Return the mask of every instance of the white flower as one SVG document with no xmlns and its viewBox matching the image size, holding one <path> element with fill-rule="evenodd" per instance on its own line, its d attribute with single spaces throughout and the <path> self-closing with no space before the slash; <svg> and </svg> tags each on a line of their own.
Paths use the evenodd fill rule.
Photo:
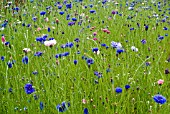
<svg viewBox="0 0 170 114">
<path fill-rule="evenodd" d="M 46 46 L 54 46 L 56 44 L 56 40 L 54 38 L 53 40 L 45 41 L 44 44 Z"/>
<path fill-rule="evenodd" d="M 132 46 L 131 49 L 132 51 L 137 52 L 138 52 L 138 48 L 137 48 L 134 46 Z"/>
<path fill-rule="evenodd" d="M 25 48 L 22 50 L 26 53 L 30 52 L 31 51 L 30 48 Z"/>
<path fill-rule="evenodd" d="M 112 47 L 117 49 L 121 49 L 122 47 L 121 43 L 120 42 L 116 42 L 112 41 L 111 44 Z"/>
</svg>

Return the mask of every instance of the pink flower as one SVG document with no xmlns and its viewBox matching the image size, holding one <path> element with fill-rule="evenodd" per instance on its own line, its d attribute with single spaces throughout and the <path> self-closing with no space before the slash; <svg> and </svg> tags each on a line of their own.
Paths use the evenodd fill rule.
<svg viewBox="0 0 170 114">
<path fill-rule="evenodd" d="M 55 39 L 53 40 L 45 41 L 44 44 L 46 46 L 54 46 L 56 44 L 56 40 Z"/>
<path fill-rule="evenodd" d="M 4 34 L 1 39 L 3 44 L 4 43 L 6 42 L 5 39 Z"/>
<path fill-rule="evenodd" d="M 93 32 L 93 35 L 96 36 L 97 34 L 97 32 Z"/>
<path fill-rule="evenodd" d="M 160 84 L 161 86 L 164 82 L 164 80 L 160 79 L 158 81 L 159 86 Z"/>
<path fill-rule="evenodd" d="M 40 31 L 42 29 L 39 27 L 38 26 L 37 31 Z"/>
<path fill-rule="evenodd" d="M 44 19 L 47 23 L 49 21 L 48 17 L 47 17 Z"/>
<path fill-rule="evenodd" d="M 108 32 L 108 29 L 103 29 L 103 32 Z"/>
<path fill-rule="evenodd" d="M 97 38 L 93 38 L 94 41 L 99 40 Z"/>
<path fill-rule="evenodd" d="M 82 99 L 82 103 L 85 104 L 86 104 L 86 100 L 84 99 Z"/>
</svg>

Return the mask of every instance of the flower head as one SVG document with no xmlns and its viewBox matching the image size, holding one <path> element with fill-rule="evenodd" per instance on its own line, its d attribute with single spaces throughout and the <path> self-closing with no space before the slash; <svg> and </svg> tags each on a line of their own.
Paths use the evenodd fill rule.
<svg viewBox="0 0 170 114">
<path fill-rule="evenodd" d="M 29 57 L 25 56 L 22 58 L 22 61 L 24 64 L 28 64 L 29 59 L 27 58 Z"/>
<path fill-rule="evenodd" d="M 122 88 L 118 87 L 116 89 L 115 87 L 115 92 L 118 93 L 122 93 Z"/>
<path fill-rule="evenodd" d="M 86 108 L 84 108 L 84 114 L 88 114 L 88 109 Z"/>
<path fill-rule="evenodd" d="M 166 98 L 163 96 L 159 94 L 158 94 L 153 97 L 153 98 L 156 103 L 160 104 L 164 104 L 166 102 Z"/>
<path fill-rule="evenodd" d="M 45 11 L 41 11 L 40 14 L 41 15 L 45 15 L 47 13 Z"/>
<path fill-rule="evenodd" d="M 68 108 L 69 106 L 70 108 L 70 103 L 62 102 L 62 103 L 57 105 L 56 108 L 59 112 L 65 112 Z"/>
<path fill-rule="evenodd" d="M 24 88 L 25 88 L 25 90 L 26 94 L 30 94 L 34 92 L 35 92 L 35 90 L 32 86 L 32 84 L 28 84 L 30 83 L 26 84 Z"/>
<path fill-rule="evenodd" d="M 125 85 L 125 89 L 129 89 L 130 87 L 130 85 Z"/>
<path fill-rule="evenodd" d="M 160 79 L 159 79 L 157 83 L 160 85 L 162 85 L 164 82 L 164 80 Z"/>
<path fill-rule="evenodd" d="M 55 45 L 56 44 L 56 40 L 54 38 L 53 40 L 45 41 L 44 44 L 46 46 L 50 46 L 50 47 Z"/>
</svg>

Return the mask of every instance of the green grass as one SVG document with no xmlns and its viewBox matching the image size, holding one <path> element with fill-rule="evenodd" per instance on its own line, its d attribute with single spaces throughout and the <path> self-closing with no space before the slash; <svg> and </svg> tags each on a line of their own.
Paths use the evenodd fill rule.
<svg viewBox="0 0 170 114">
<path fill-rule="evenodd" d="M 150 2 L 144 4 L 140 3 L 136 4 L 134 10 L 130 11 L 128 9 L 125 5 L 125 1 L 119 2 L 119 6 L 109 1 L 104 5 L 109 8 L 105 8 L 95 0 L 91 2 L 86 0 L 82 2 L 83 6 L 78 2 L 72 1 L 73 7 L 67 11 L 64 15 L 59 15 L 59 11 L 64 11 L 65 4 L 61 10 L 54 6 L 55 2 L 53 1 L 37 2 L 30 3 L 29 1 L 20 7 L 18 14 L 13 15 L 12 12 L 11 6 L 16 7 L 14 3 L 7 9 L 1 9 L 0 25 L 6 19 L 8 19 L 8 24 L 6 28 L 0 31 L 0 34 L 4 34 L 7 42 L 8 40 L 11 45 L 11 50 L 9 47 L 2 44 L 0 46 L 0 56 L 5 56 L 5 61 L 0 60 L 0 113 L 5 114 L 26 113 L 30 114 L 41 113 L 46 114 L 61 113 L 57 111 L 56 106 L 64 101 L 70 102 L 71 106 L 63 113 L 78 114 L 83 113 L 84 108 L 88 108 L 89 114 L 145 114 L 151 113 L 154 114 L 168 114 L 170 111 L 169 107 L 170 105 L 169 100 L 170 75 L 164 73 L 165 69 L 170 68 L 170 63 L 166 62 L 170 53 L 170 37 L 165 35 L 170 33 L 169 29 L 164 31 L 162 27 L 168 27 L 168 17 L 166 22 L 160 22 L 163 18 L 162 14 L 164 10 L 169 8 L 168 3 L 163 7 L 161 12 Z M 48 34 L 48 38 L 54 37 L 57 42 L 57 44 L 51 48 L 45 46 L 39 42 L 35 41 L 36 37 L 40 37 L 44 34 Z M 111 41 L 115 41 L 121 43 L 125 51 L 117 56 L 116 55 L 116 49 L 111 48 Z M 158 92 L 162 95 L 166 97 L 167 102 L 161 105 L 154 102 L 153 98 Z M 24 87 L 26 83 L 31 83 L 35 89 L 35 92 L 29 95 L 25 93 Z M 72 20 L 66 20 L 66 15 L 68 14 L 78 19 L 75 25 L 71 26 L 66 25 Z M 58 58 L 59 63 L 57 66 L 55 55 L 64 52 L 68 52 L 71 54 L 66 57 Z M 85 60 L 82 60 L 82 56 L 86 56 L 89 58 L 93 58 L 95 64 L 88 66 Z M 46 6 L 52 6 L 52 11 L 44 16 L 40 16 L 40 11 L 46 11 Z M 60 46 L 68 42 L 74 42 L 74 47 L 62 49 Z M 153 10 L 145 10 L 141 8 L 141 12 L 136 12 L 137 8 L 141 6 L 151 6 Z M 83 22 L 81 26 L 76 25 L 80 20 L 78 16 L 84 12 L 86 16 L 82 18 Z M 29 64 L 22 64 L 22 58 L 26 55 L 29 59 Z M 98 47 L 100 51 L 99 55 L 94 54 L 91 49 L 95 47 Z M 12 68 L 8 68 L 7 61 L 16 60 Z M 115 87 L 121 87 L 124 91 L 118 95 L 115 91 Z M 99 79 L 94 75 L 94 71 L 101 72 L 103 76 Z M 35 57 L 34 53 L 41 50 L 44 54 L 40 57 Z M 147 16 L 152 16 L 154 11 L 155 12 L 160 15 L 158 19 L 153 17 L 149 19 Z M 78 49 L 76 46 L 74 38 L 79 38 L 80 40 Z M 137 47 L 139 51 L 134 53 L 131 49 L 131 45 Z M 32 50 L 27 54 L 23 53 L 23 48 L 29 48 Z M 156 83 L 160 79 L 164 79 L 164 84 L 160 86 Z M 105 33 L 101 30 L 107 27 L 111 33 L 109 34 Z M 38 18 L 36 22 L 32 22 L 32 13 Z M 128 83 L 131 87 L 128 91 L 123 87 Z M 110 14 L 113 10 L 117 10 L 119 14 L 115 15 Z M 163 41 L 158 41 L 158 35 L 164 36 Z M 101 43 L 106 43 L 110 48 L 101 47 Z M 145 31 L 144 24 L 150 25 L 148 31 Z M 44 103 L 44 109 L 40 110 L 40 102 Z M 96 10 L 96 14 L 90 14 L 89 10 Z M 142 39 L 146 39 L 147 43 L 142 45 L 141 41 Z M 133 18 L 128 20 L 127 18 L 130 14 L 132 16 L 137 15 Z M 59 20 L 59 24 L 51 24 L 57 19 Z M 166 10 L 165 16 L 169 16 L 169 10 Z M 49 22 L 44 21 L 45 16 L 49 18 Z M 75 66 L 73 62 L 75 59 L 79 61 Z M 87 103 L 83 104 L 81 99 L 86 99 Z M 42 29 L 38 32 L 34 25 Z M 151 62 L 150 66 L 145 66 L 146 62 Z M 48 27 L 51 27 L 51 32 L 46 31 Z M 133 31 L 129 31 L 132 26 L 136 29 Z M 38 71 L 37 75 L 32 74 L 33 71 Z M 88 4 L 94 4 L 93 8 L 89 7 Z M 88 6 L 87 10 L 82 8 L 85 5 Z M 26 27 L 28 23 L 31 24 L 31 28 Z M 91 40 L 95 37 L 99 39 L 96 41 Z M 105 72 L 109 67 L 110 64 L 110 72 Z M 93 36 L 93 32 L 97 32 L 97 36 Z M 12 88 L 12 92 L 8 92 L 8 88 Z M 34 9 L 37 3 L 41 5 Z M 37 100 L 34 99 L 34 95 L 38 96 Z M 16 25 L 17 20 L 22 22 Z M 91 27 L 95 27 L 95 29 L 90 31 Z M 21 23 L 26 23 L 24 28 Z M 136 23 L 141 23 L 139 28 Z M 107 20 L 109 16 L 111 16 L 111 20 Z M 95 80 L 98 80 L 98 84 L 95 84 Z M 74 16 L 76 10 L 78 15 Z M 76 54 L 78 50 L 81 54 Z M 28 109 L 24 111 L 24 106 Z M 158 20 L 158 26 L 155 25 Z M 122 8 L 120 8 L 120 4 L 122 4 Z M 119 16 L 120 12 L 123 16 Z M 86 28 L 89 24 L 90 28 Z M 17 28 L 17 32 L 13 31 Z M 113 79 L 113 83 L 111 83 L 111 79 Z M 18 111 L 14 109 L 18 107 Z M 19 19 L 21 15 L 22 20 Z M 129 24 L 131 27 L 126 26 Z M 155 30 L 151 29 L 155 27 Z"/>
</svg>

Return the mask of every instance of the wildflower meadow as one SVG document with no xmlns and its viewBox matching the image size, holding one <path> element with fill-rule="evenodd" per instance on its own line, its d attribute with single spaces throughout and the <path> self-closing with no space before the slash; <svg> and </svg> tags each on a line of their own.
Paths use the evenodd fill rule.
<svg viewBox="0 0 170 114">
<path fill-rule="evenodd" d="M 21 2 L 13 0 L 2 0 L 0 3 L 0 33 L 1 37 L 0 50 L 0 114 L 58 114 L 62 113 L 69 114 L 170 114 L 170 35 L 170 0 L 26 0 Z"/>
</svg>

